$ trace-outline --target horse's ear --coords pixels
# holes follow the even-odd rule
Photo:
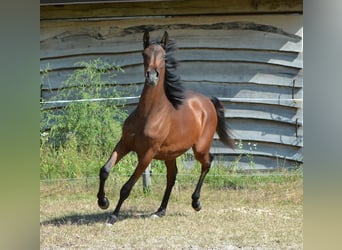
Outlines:
[[[162,43],[165,47],[167,44],[169,39],[168,38],[168,33],[165,31],[163,36],[161,40],[161,45]]]
[[[148,47],[149,45],[149,40],[150,38],[149,31],[145,31],[143,38],[143,43],[144,49]]]

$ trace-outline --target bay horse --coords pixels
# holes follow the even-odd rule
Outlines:
[[[135,110],[128,116],[123,125],[121,138],[115,147],[109,159],[99,171],[99,189],[97,195],[99,207],[106,210],[109,206],[109,200],[105,195],[104,186],[112,167],[119,162],[121,158],[132,151],[136,152],[138,161],[135,171],[126,183],[121,187],[119,200],[114,211],[109,218],[108,223],[113,224],[117,221],[120,209],[123,203],[128,197],[133,186],[153,159],[164,160],[167,171],[166,177],[167,181],[166,189],[160,207],[152,216],[161,217],[165,215],[170,195],[176,179],[177,171],[176,158],[192,148],[195,159],[201,163],[201,173],[196,187],[192,195],[192,207],[197,211],[201,210],[200,196],[201,188],[206,175],[210,168],[213,157],[209,152],[215,131],[223,143],[229,147],[234,148],[234,142],[225,124],[224,109],[222,105],[216,97],[209,98],[201,94],[185,89],[179,76],[176,71],[177,62],[174,55],[176,48],[174,40],[169,40],[166,30],[160,42],[150,41],[150,36],[147,30],[143,36],[143,52],[145,84],[139,102]]]

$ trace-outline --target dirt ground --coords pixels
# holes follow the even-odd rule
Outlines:
[[[192,187],[176,186],[171,196],[166,217],[154,220],[150,216],[159,206],[162,198],[164,186],[153,185],[151,192],[146,195],[138,187],[134,189],[122,208],[119,221],[112,226],[106,226],[106,219],[113,210],[118,198],[119,185],[114,183],[106,185],[111,204],[108,210],[104,211],[98,208],[96,197],[97,183],[75,184],[62,182],[56,183],[41,183],[40,214],[40,249],[190,249],[303,249],[303,187],[302,178],[284,183],[262,183],[253,187],[235,190],[231,189],[213,189],[204,184],[201,198],[202,210],[196,213],[191,206]]]

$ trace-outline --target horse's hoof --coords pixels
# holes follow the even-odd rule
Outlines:
[[[106,209],[109,207],[109,201],[107,197],[104,197],[102,200],[98,199],[98,205],[100,208],[105,210]]]
[[[200,211],[202,207],[201,208],[201,204],[199,200],[195,201],[193,201],[192,204],[192,206],[195,211]]]
[[[166,209],[159,209],[159,210],[151,215],[152,218],[160,218],[166,215]]]
[[[154,213],[154,215],[153,213],[150,217],[153,219],[159,219],[160,217],[160,216]]]
[[[118,219],[115,215],[111,215],[108,220],[106,224],[107,226],[111,226],[112,225],[116,222],[118,221]]]

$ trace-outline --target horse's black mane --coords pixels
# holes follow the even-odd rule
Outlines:
[[[185,98],[185,90],[183,84],[179,75],[176,70],[177,66],[177,61],[175,57],[176,45],[175,41],[171,40],[169,40],[166,45],[166,46],[162,44],[158,43],[162,46],[163,46],[166,52],[165,60],[166,68],[164,84],[165,93],[168,99],[171,103],[176,109],[183,103],[183,99]]]

